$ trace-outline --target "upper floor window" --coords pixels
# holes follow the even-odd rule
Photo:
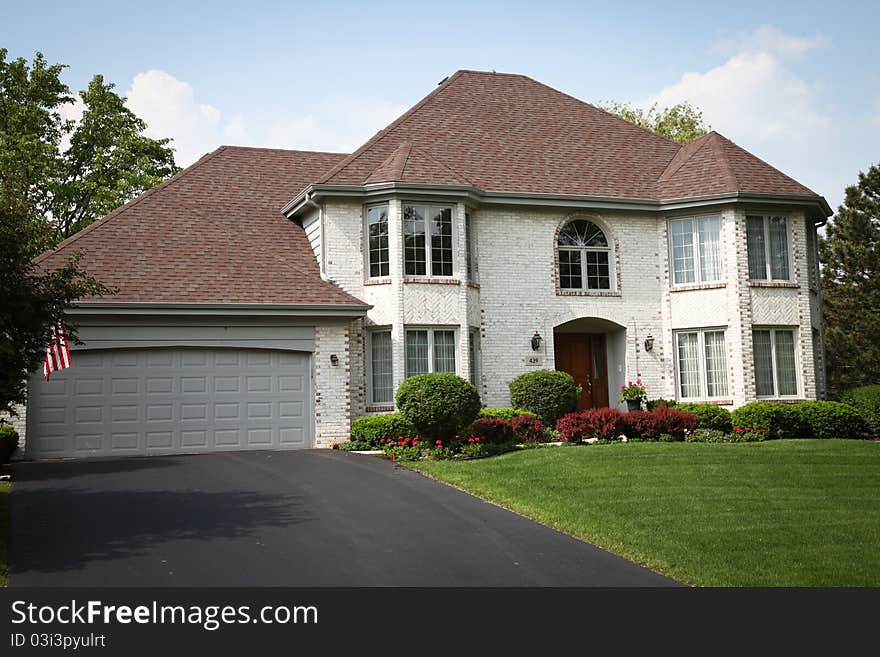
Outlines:
[[[558,253],[560,287],[564,289],[581,290],[611,290],[611,279],[610,248],[607,238],[600,228],[590,221],[579,219],[568,222],[560,232],[557,245]]]
[[[720,242],[721,218],[717,216],[675,219],[670,220],[671,249],[673,280],[674,285],[702,283],[720,281],[722,277],[722,263]]]
[[[747,220],[747,237],[749,276],[751,280],[779,280],[786,281],[790,280],[789,252],[787,220],[784,216],[766,216],[748,215]]]
[[[403,221],[404,243],[404,275],[409,276],[453,276],[453,240],[452,211],[450,207],[423,205],[405,205]]]
[[[390,330],[370,331],[368,335],[370,361],[369,362],[370,372],[370,402],[374,404],[393,404],[393,398],[392,343]]]
[[[389,272],[388,223],[388,205],[381,205],[368,207],[366,213],[366,219],[368,238],[368,246],[367,253],[369,277],[387,277]]]

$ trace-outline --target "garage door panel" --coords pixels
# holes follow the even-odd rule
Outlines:
[[[288,449],[311,446],[312,440],[309,396],[311,392],[309,354],[263,350],[234,350],[189,348],[155,349],[73,352],[73,368],[54,373],[49,383],[35,374],[31,381],[28,413],[29,455],[40,457],[178,453],[244,449]]]

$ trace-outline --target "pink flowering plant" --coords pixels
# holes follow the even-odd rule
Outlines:
[[[646,396],[646,389],[639,378],[634,384],[631,380],[626,386],[620,386],[620,400],[621,402],[629,400],[643,400]]]

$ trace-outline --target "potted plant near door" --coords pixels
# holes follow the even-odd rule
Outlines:
[[[641,410],[642,402],[646,395],[646,390],[641,381],[642,380],[638,380],[634,383],[630,380],[626,386],[621,386],[621,401],[626,401],[628,411]]]

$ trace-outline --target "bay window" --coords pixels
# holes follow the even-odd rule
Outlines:
[[[674,285],[716,282],[722,279],[721,236],[721,216],[706,216],[669,220],[673,282]]]
[[[370,376],[370,402],[374,404],[393,404],[394,398],[392,363],[392,353],[391,330],[372,331],[368,334],[369,338]]]
[[[684,400],[725,398],[728,394],[728,380],[726,364],[726,349],[723,329],[689,329],[675,332],[675,345],[677,358],[678,384],[678,398]]]
[[[403,216],[404,248],[404,275],[409,276],[428,276],[444,277],[453,275],[453,236],[452,207],[425,205],[405,205]]]
[[[748,215],[746,219],[747,223],[747,237],[749,276],[751,280],[768,280],[790,281],[788,231],[786,217],[777,216]]]
[[[368,207],[366,211],[367,239],[367,258],[368,274],[369,278],[385,277],[389,275],[388,219],[388,205],[383,205]]]
[[[752,332],[756,391],[757,397],[797,397],[798,391],[797,370],[795,348],[795,330],[787,328],[754,328]]]
[[[405,348],[406,354],[406,377],[435,372],[456,373],[456,333],[454,329],[411,328],[406,330]]]

